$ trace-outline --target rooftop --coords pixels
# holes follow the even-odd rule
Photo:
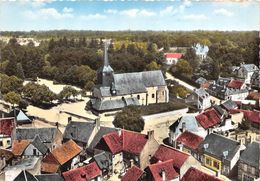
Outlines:
[[[129,169],[127,171],[123,177],[122,176],[122,181],[139,181],[139,180],[144,173],[145,172],[138,167],[134,165],[135,166],[133,166]]]
[[[188,131],[186,131],[182,133],[177,139],[178,142],[182,142],[181,143],[189,148],[194,149],[194,150],[198,148],[199,144],[203,141],[203,138],[195,134]]]
[[[186,173],[184,175],[181,180],[182,181],[192,181],[190,180],[195,181],[220,181],[222,180],[216,177],[217,176],[210,175],[199,170],[193,167],[190,167]]]
[[[260,111],[254,110],[248,110],[236,109],[232,109],[228,112],[232,113],[230,114],[242,112],[243,113],[245,118],[249,121],[253,123],[260,124]]]
[[[244,84],[244,82],[240,80],[232,80],[228,83],[228,87],[230,88],[237,89],[241,89]]]
[[[207,110],[203,112],[196,116],[196,118],[199,123],[203,128],[207,129],[216,125],[217,123],[218,125],[221,121],[220,117],[219,116],[219,115],[215,109],[211,109]]]
[[[12,151],[15,156],[21,156],[27,147],[31,142],[30,140],[13,140],[12,147]]]
[[[240,160],[248,164],[249,165],[253,166],[257,168],[260,168],[260,154],[259,156],[260,150],[260,143],[254,142],[252,143],[250,143],[247,147],[242,153],[240,157]]]
[[[6,135],[11,136],[14,126],[15,128],[14,118],[12,117],[10,118],[0,118],[0,134],[2,134]]]
[[[175,58],[179,59],[184,55],[181,53],[164,53],[164,57],[167,58]]]

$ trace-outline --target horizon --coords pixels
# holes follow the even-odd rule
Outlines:
[[[230,31],[259,31],[260,27],[260,2],[253,1],[235,2],[220,2],[174,1],[164,1],[160,2],[156,1],[126,2],[110,1],[74,1],[76,2],[66,1],[64,2],[49,0],[43,1],[19,1],[15,2],[5,1],[1,1],[0,12],[0,32],[7,31],[13,32],[14,31],[28,32],[33,31],[98,31],[163,31]]]

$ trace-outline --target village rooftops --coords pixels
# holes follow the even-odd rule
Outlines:
[[[244,82],[240,80],[231,80],[228,84],[227,86],[230,88],[237,89],[241,89],[244,84]]]
[[[201,143],[198,148],[198,149],[211,156],[213,155],[219,159],[224,159],[229,161],[233,160],[232,159],[239,150],[240,148],[240,143],[237,141],[230,139],[218,134],[212,133],[210,135],[206,136],[205,140],[201,142]]]
[[[202,85],[200,84],[204,84],[208,82],[205,78],[201,77],[200,77],[195,81],[196,83]]]
[[[34,169],[36,165],[40,158],[36,157],[28,157],[30,158],[25,158],[18,162],[14,165],[6,167],[5,170],[5,171],[8,170],[16,170],[14,171],[21,170],[29,170]]]
[[[253,72],[259,69],[258,68],[255,64],[241,64],[240,68],[242,68],[248,72]]]
[[[203,112],[196,116],[196,118],[199,123],[203,128],[207,129],[216,125],[220,123],[221,123],[221,119],[220,119],[219,115],[215,109],[210,109]]]
[[[134,165],[134,167],[133,165],[130,169],[129,168],[125,174],[124,176],[123,174],[122,181],[139,181],[142,176],[144,173],[145,172],[138,167]]]
[[[188,131],[183,132],[177,139],[177,142],[181,142],[181,143],[189,148],[194,149],[194,150],[197,149],[200,144],[203,140],[203,138],[195,134]]]
[[[58,174],[42,174],[38,175],[35,175],[35,176],[38,180],[39,181],[64,181],[64,179]]]
[[[233,101],[229,99],[230,100],[228,100],[221,104],[221,105],[224,109],[228,110],[228,111],[232,109],[236,109],[238,107],[236,103]]]
[[[215,176],[211,175],[210,175],[199,170],[193,167],[190,167],[186,173],[184,175],[181,180],[182,181],[223,181]]]
[[[16,139],[19,140],[33,140],[36,134],[38,134],[41,139],[44,143],[52,143],[58,130],[56,127],[51,127],[49,128],[17,128],[16,131]]]
[[[108,171],[111,164],[112,164],[110,158],[109,159],[109,154],[105,152],[100,153],[95,155],[94,154],[93,161],[95,161],[100,169],[100,170],[105,171],[105,170]]]
[[[157,163],[158,161],[162,161],[163,162],[169,160],[173,160],[172,164],[177,171],[180,170],[181,167],[187,159],[188,159],[189,155],[174,148],[163,145],[160,145],[158,149],[153,156],[151,160],[154,164],[154,162]]]
[[[63,175],[66,181],[82,181],[91,180],[101,175],[101,171],[96,163],[97,162],[93,162],[89,164],[82,167],[77,168],[63,173]]]
[[[5,149],[0,149],[0,158],[5,158],[5,159],[8,163],[14,156],[14,155],[11,150]]]
[[[229,111],[231,115],[232,114],[241,112],[243,113],[245,118],[252,123],[260,124],[260,111],[254,110],[248,110],[236,109],[232,109]]]
[[[260,143],[254,142],[252,143],[250,143],[247,147],[242,153],[240,157],[240,160],[248,164],[249,165],[253,166],[257,168],[260,168]]]
[[[185,124],[186,126],[186,130],[190,131],[191,132],[198,132],[198,128],[199,126],[196,119],[194,115],[185,115],[183,116],[173,123],[169,128],[171,130],[177,134],[179,134],[180,133],[182,128],[182,124]]]
[[[164,53],[165,58],[174,58],[179,59],[184,55],[181,53]]]
[[[179,175],[176,171],[173,166],[175,161],[173,160],[175,159],[171,159],[166,161],[156,163],[148,166],[148,172],[150,171],[151,175],[152,173],[153,180],[161,180],[165,179],[163,178],[164,176],[166,180],[171,180],[176,178],[180,176]]]
[[[14,140],[12,144],[12,151],[15,156],[21,156],[24,152],[27,147],[31,142],[30,140]]]
[[[80,142],[85,143],[87,144],[94,129],[95,129],[96,125],[94,121],[92,122],[79,122],[71,121],[66,127],[63,137],[63,139],[67,140],[71,139],[75,141],[76,142]]]
[[[201,88],[199,89],[195,89],[194,92],[197,96],[203,98],[203,99],[209,97],[209,94],[204,90],[206,89]]]
[[[13,109],[8,115],[8,117],[16,117],[16,122],[19,124],[28,123],[32,123],[32,120],[21,110],[17,109]]]
[[[29,172],[25,170],[22,170],[18,176],[13,180],[16,181],[40,181],[38,179]]]
[[[47,153],[48,149],[48,147],[43,143],[38,134],[37,134],[31,144],[40,151],[43,155]]]

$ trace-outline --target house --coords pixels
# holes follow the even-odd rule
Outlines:
[[[18,109],[14,108],[16,109],[14,109],[10,112],[9,113],[7,116],[8,117],[14,117],[16,121],[17,126],[18,125],[31,124],[32,124],[33,121],[32,118],[31,118],[25,114],[22,110]]]
[[[240,80],[237,80],[233,79],[228,83],[227,87],[233,89],[240,89],[238,90],[245,89],[247,87],[244,81]]]
[[[243,78],[244,79],[246,84],[250,84],[251,82],[251,78],[255,71],[258,71],[259,69],[256,65],[252,64],[246,64],[242,63],[240,66],[240,67],[237,71],[237,75],[239,78]]]
[[[23,155],[25,150],[31,142],[30,140],[14,140],[12,144],[12,152],[16,158],[21,158]]]
[[[253,88],[259,90],[260,88],[260,70],[256,70],[252,75],[250,83],[251,83],[251,88]]]
[[[164,145],[160,145],[160,146],[153,156],[152,156],[151,160],[150,160],[152,164],[163,162],[167,161],[172,160],[171,165],[172,163],[172,166],[175,170],[180,176],[181,179],[182,177],[191,166],[193,166],[197,168],[200,168],[201,164],[192,156],[184,152],[178,150],[174,148]]]
[[[96,123],[92,121],[87,122],[83,122],[69,121],[69,122],[66,127],[63,136],[63,142],[65,142],[71,139],[81,147],[84,148],[88,146],[93,138],[95,133],[96,133],[95,129],[96,127]]]
[[[231,109],[230,112],[230,114],[242,113],[244,114],[244,118],[251,123],[251,125],[257,129],[260,129],[260,111],[254,110],[249,110],[235,109]]]
[[[92,162],[87,165],[74,169],[67,171],[62,174],[66,181],[78,181],[95,180],[101,180],[101,171],[96,163],[97,162]]]
[[[10,150],[4,149],[0,149],[0,170],[4,169],[7,165],[11,165],[12,164],[12,160],[14,156],[14,155]]]
[[[5,174],[5,181],[12,181],[24,170],[25,170],[31,174],[31,175],[35,175],[40,174],[40,168],[41,162],[39,157],[32,157],[28,158],[25,158],[22,160],[18,162],[14,165],[6,167],[5,168],[4,170]]]
[[[79,162],[78,154],[79,155],[81,151],[81,148],[72,140],[70,140],[65,143],[61,145],[61,146],[54,149],[43,158],[41,168],[41,172],[44,173],[51,173],[62,172],[67,170],[70,169]]]
[[[210,175],[199,170],[193,167],[191,167],[184,175],[181,180],[182,181],[223,181],[215,176],[211,175]]]
[[[196,55],[202,60],[204,60],[207,56],[208,50],[209,52],[209,47],[206,45],[202,45],[198,43],[195,45],[191,47],[195,50]]]
[[[38,133],[33,140],[26,148],[24,151],[23,155],[26,156],[43,156],[47,153],[49,149],[48,148],[43,142],[39,136]]]
[[[140,181],[144,179],[144,171],[142,170],[138,167],[134,165],[132,167],[128,169],[126,173],[122,176],[121,180],[124,181]]]
[[[172,65],[177,63],[179,60],[180,59],[184,56],[183,55],[182,53],[164,53],[164,56],[166,60],[164,63],[168,65]]]
[[[237,109],[238,108],[237,104],[233,101],[232,100],[228,100],[222,103],[221,104],[220,106],[227,111],[231,110],[232,109]]]
[[[238,141],[230,139],[218,134],[212,133],[206,137],[204,141],[202,141],[198,148],[200,156],[200,160],[202,164],[206,167],[223,175],[230,177],[236,175],[237,162],[238,162],[240,156],[240,152],[243,148],[244,150],[244,145],[241,145]]]
[[[121,109],[126,106],[133,105],[146,105],[156,103],[164,103],[169,101],[168,91],[169,92],[162,73],[161,70],[140,72],[128,73],[114,74],[114,72],[110,65],[109,66],[107,51],[109,45],[105,44],[104,55],[104,64],[97,72],[97,83],[99,84],[94,87],[91,100],[87,104],[87,108],[89,107],[97,113],[101,112],[112,111]]]
[[[260,143],[254,142],[250,144],[249,144],[245,150],[242,153],[239,160],[238,169],[238,179],[239,181],[256,180],[260,178]]]
[[[103,137],[100,142],[96,147],[96,148],[109,152],[113,157],[112,164],[113,162],[113,170],[117,164],[117,169],[121,168],[122,170],[122,165],[121,165],[123,158],[127,168],[131,164],[129,163],[134,162],[134,164],[142,169],[146,168],[149,163],[150,157],[155,153],[159,146],[158,142],[155,140],[154,135],[154,131],[148,131],[147,135],[131,131],[125,130],[118,130],[120,131],[110,133],[104,136]]]
[[[62,138],[62,134],[59,129],[55,127],[45,128],[36,128],[32,127],[28,128],[22,127],[20,127],[16,129],[15,136],[14,136],[16,140],[33,140],[38,133],[39,137],[44,144],[50,149],[50,151],[57,147],[61,145]]]
[[[223,100],[229,100],[227,99],[236,100],[242,100],[246,98],[248,96],[249,92],[247,88],[243,86],[244,84],[240,86],[240,81],[234,80],[227,78],[219,78],[216,83],[216,81],[215,81],[211,84],[209,86],[207,90],[209,94]]]
[[[90,161],[92,162],[96,162],[99,168],[102,172],[102,174],[103,178],[105,178],[103,177],[112,173],[109,172],[113,169],[111,168],[112,166],[112,161],[109,156],[109,154],[105,152],[100,152],[102,153],[99,153],[93,156],[93,157]]]
[[[174,122],[169,128],[169,144],[174,147],[176,148],[175,141],[182,132],[188,131],[197,135],[204,138],[208,133],[207,129],[204,129],[197,121],[195,117],[195,115],[187,115],[183,116]]]
[[[169,160],[168,160],[149,165],[147,169],[146,170],[147,175],[146,176],[146,180],[153,181],[164,181],[168,180],[175,181],[179,181],[179,174],[178,174],[173,166],[174,165],[174,161],[175,160],[171,159]]]
[[[201,88],[207,89],[208,88],[210,84],[209,83],[205,78],[201,77],[200,77],[194,82],[197,83],[200,87]]]
[[[63,177],[62,177],[58,174],[41,174],[39,175],[35,175],[35,176],[38,180],[39,181],[64,181]]]
[[[0,148],[8,148],[10,147],[12,143],[12,139],[11,138],[13,130],[15,127],[15,121],[13,117],[9,117],[11,118],[0,118]]]
[[[36,177],[29,172],[25,170],[22,170],[18,176],[13,180],[16,181],[39,181]]]
[[[184,131],[176,140],[176,141],[175,145],[178,147],[175,147],[182,151],[191,154],[193,156],[195,157],[193,158],[199,159],[198,156],[198,152],[197,150],[200,143],[205,139],[191,132],[187,131]]]
[[[196,106],[196,108],[199,108],[197,109],[203,110],[210,107],[211,105],[210,99],[210,95],[202,88],[198,89],[195,89],[190,95],[189,94],[185,100],[185,102],[190,104]]]

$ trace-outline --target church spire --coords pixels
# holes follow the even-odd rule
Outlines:
[[[104,43],[104,66],[109,66],[108,55],[108,53],[107,53],[110,42],[106,41]]]

